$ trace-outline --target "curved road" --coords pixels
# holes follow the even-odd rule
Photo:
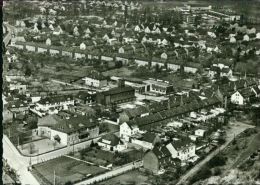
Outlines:
[[[29,165],[29,159],[20,155],[20,154],[7,137],[8,136],[3,135],[3,158],[7,160],[7,162],[12,168],[16,170],[17,174],[20,176],[20,180],[22,184],[23,185],[40,185],[33,175],[27,170],[27,169]]]

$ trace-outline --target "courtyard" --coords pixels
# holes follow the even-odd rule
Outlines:
[[[22,154],[26,155],[30,155],[32,156],[44,153],[57,149],[64,147],[66,147],[65,146],[55,141],[51,140],[47,138],[42,138],[44,139],[41,139],[24,144],[18,146],[18,148]]]

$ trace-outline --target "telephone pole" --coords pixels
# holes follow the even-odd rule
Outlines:
[[[54,172],[54,183],[52,184],[56,185],[56,180],[55,173],[55,169]]]

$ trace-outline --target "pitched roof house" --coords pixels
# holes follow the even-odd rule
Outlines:
[[[145,169],[155,174],[157,174],[161,172],[166,166],[171,165],[177,165],[179,161],[172,159],[171,154],[168,149],[164,146],[156,146],[151,150],[147,151],[143,158],[143,165]]]
[[[108,134],[106,135],[101,137],[98,141],[98,145],[101,146],[103,150],[116,151],[121,151],[126,149],[127,147],[127,146],[120,138],[113,134]]]

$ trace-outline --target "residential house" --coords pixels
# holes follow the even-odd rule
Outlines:
[[[100,149],[111,151],[117,151],[119,152],[123,150],[127,149],[127,144],[125,143],[118,137],[114,134],[108,134],[104,136],[102,136],[98,141],[98,145],[102,148]]]
[[[232,77],[232,69],[231,69],[227,66],[223,65],[225,64],[218,63],[220,64],[213,64],[210,69],[208,75],[210,78],[214,78],[217,75],[219,75],[219,77]]]
[[[75,98],[76,102],[82,103],[85,104],[91,104],[95,102],[96,102],[96,93],[92,92],[88,92],[80,91],[76,96]]]
[[[107,81],[106,77],[102,75],[102,74],[97,71],[93,71],[93,70],[84,78],[82,79],[84,80],[86,85],[92,87],[101,88],[105,86],[107,86]]]
[[[184,66],[184,72],[191,73],[195,73],[200,69],[202,68],[201,64],[197,63],[186,63]]]
[[[74,145],[74,144],[85,140],[88,139],[96,138],[99,134],[99,127],[97,122],[93,118],[89,118],[85,116],[79,116],[75,117],[72,117],[68,119],[64,119],[60,120],[57,124],[50,126],[39,126],[38,129],[38,135],[47,137],[54,141],[56,141],[61,144],[67,146]]]
[[[13,111],[11,111],[6,107],[4,105],[3,114],[3,123],[13,122],[12,121],[14,117],[14,114],[11,112]]]
[[[63,31],[59,25],[58,27],[54,29],[53,34],[55,35],[59,35],[63,33]]]
[[[8,102],[7,107],[8,110],[12,112],[14,118],[19,114],[25,115],[26,114],[29,112],[29,103],[25,100],[26,101],[19,100],[16,100]]]
[[[153,149],[146,152],[143,158],[143,168],[155,174],[158,174],[166,168],[166,166],[171,165],[171,166],[178,165],[178,161],[173,159],[172,160],[171,154],[168,149],[164,146],[157,146],[153,148]]]
[[[67,109],[68,106],[73,105],[74,105],[74,101],[72,96],[68,95],[60,95],[58,96],[52,96],[44,98],[43,98],[39,101],[36,104],[36,110],[43,111],[48,111],[51,109],[49,108],[60,109]]]
[[[259,89],[258,87],[252,88],[249,87],[244,89],[238,90],[234,93],[231,96],[231,103],[239,105],[244,105],[251,102],[255,100],[259,97]]]
[[[119,135],[120,133],[120,138],[122,138],[124,140],[129,142],[130,140],[131,142],[131,136],[137,134],[139,131],[139,129],[137,125],[130,124],[126,122],[124,122],[124,123],[120,125],[120,130]]]
[[[141,146],[145,149],[153,149],[155,145],[161,143],[161,139],[160,139],[159,135],[155,134],[156,133],[147,132],[145,133],[140,137],[136,138],[133,136],[132,135],[131,142],[133,143]]]
[[[21,82],[22,83],[17,82],[15,83],[10,83],[9,89],[12,91],[15,90],[19,90],[17,91],[21,94],[25,94],[27,87],[27,85]]]
[[[195,131],[195,136],[204,137],[205,135],[206,130],[202,129],[198,129],[196,130]]]
[[[167,147],[167,148],[170,152],[172,156],[172,158],[177,158],[181,160],[183,163],[183,161],[187,161],[191,159],[196,156],[195,152],[196,148],[195,144],[188,138],[184,137],[186,138],[178,139],[177,141],[177,139],[165,146]]]
[[[149,115],[149,109],[147,107],[141,106],[136,108],[131,109],[127,109],[120,113],[119,116],[119,123],[121,123],[129,121],[137,117],[141,117]]]
[[[51,45],[51,40],[52,39],[48,38],[46,40],[46,45],[49,46]]]

